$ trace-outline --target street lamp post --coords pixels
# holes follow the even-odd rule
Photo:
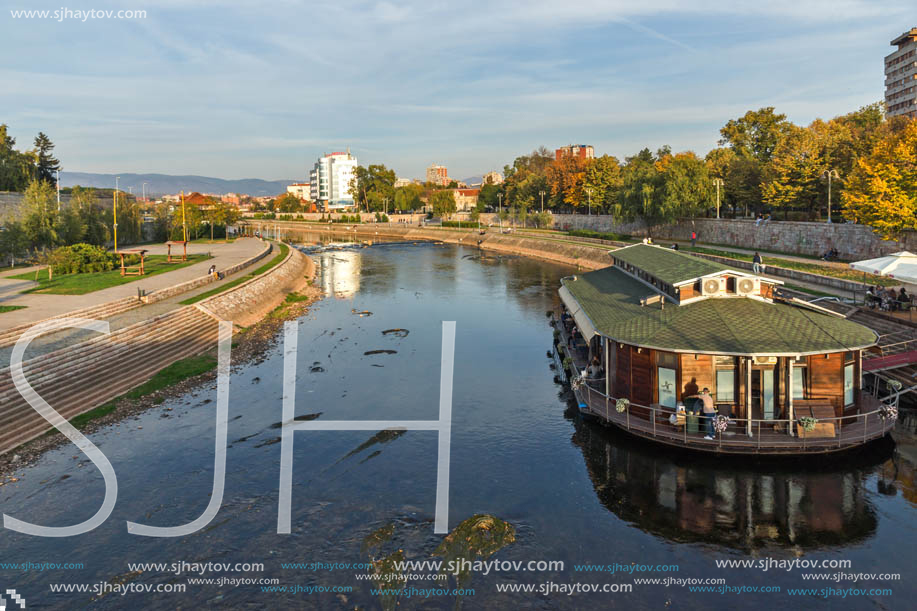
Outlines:
[[[500,226],[501,232],[502,234],[502,199],[503,195],[502,193],[498,193],[497,195],[498,199],[498,217],[500,221]]]
[[[720,217],[720,187],[724,185],[723,179],[718,178],[714,178],[713,183],[716,188],[716,218],[719,219]]]
[[[544,211],[544,197],[546,193],[544,190],[540,190],[539,193],[541,200],[541,213],[545,212]]]
[[[839,179],[839,175],[836,169],[830,169],[823,172],[823,177],[826,177],[828,181],[828,223],[832,223],[831,212],[831,198],[832,178]]]
[[[114,246],[114,252],[117,253],[118,251],[117,238],[117,211],[118,199],[117,195],[119,191],[119,178],[121,177],[116,177],[116,188],[113,197],[113,224]]]
[[[58,214],[61,210],[60,191],[60,169],[56,169],[57,175],[57,208]]]

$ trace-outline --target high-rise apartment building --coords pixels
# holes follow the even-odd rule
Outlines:
[[[565,156],[576,157],[582,159],[590,159],[594,158],[594,149],[592,145],[573,144],[556,149],[555,154],[555,160],[558,160]]]
[[[426,169],[426,182],[444,186],[448,185],[451,181],[448,175],[447,168],[444,166],[433,164]]]
[[[336,205],[353,205],[354,198],[350,191],[350,183],[354,175],[354,171],[358,164],[358,160],[347,151],[327,154],[318,159],[310,173],[310,181],[309,185],[312,200],[321,204],[326,207]]]
[[[913,28],[891,41],[890,45],[897,46],[897,50],[892,53],[885,58],[885,99],[887,116],[904,116],[917,118],[917,28]]]

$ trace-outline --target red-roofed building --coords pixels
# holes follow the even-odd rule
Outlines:
[[[480,192],[480,188],[467,188],[463,189],[452,189],[456,205],[456,211],[463,212],[474,210],[477,204]]]

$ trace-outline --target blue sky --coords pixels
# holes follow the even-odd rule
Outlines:
[[[272,1],[145,0],[11,1],[0,16],[0,121],[9,125],[20,146],[29,143],[40,129],[51,137],[66,170],[96,172],[155,172],[236,178],[301,179],[319,154],[349,147],[362,163],[385,163],[401,176],[420,177],[431,162],[445,164],[458,179],[496,169],[540,145],[594,144],[597,154],[629,155],[646,146],[705,152],[715,146],[721,124],[755,107],[774,106],[798,124],[835,116],[883,98],[883,57],[892,51],[889,41],[917,23],[915,1],[799,0],[696,2],[673,0],[426,2],[326,0],[322,2]],[[145,20],[12,19],[9,9],[62,9],[147,10]]]

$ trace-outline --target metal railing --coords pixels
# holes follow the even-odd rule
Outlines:
[[[682,412],[685,419],[684,424],[671,425],[670,417],[678,413],[675,409],[664,406],[648,406],[629,402],[621,413],[617,411],[616,399],[588,385],[582,385],[579,390],[586,394],[585,401],[589,412],[637,434],[706,449],[739,448],[756,451],[780,449],[819,450],[857,446],[884,435],[895,425],[895,419],[888,417],[882,406],[868,412],[817,419],[817,425],[834,424],[834,431],[831,437],[811,431],[805,431],[799,419],[762,419],[730,418],[727,430],[723,432],[715,431],[714,440],[703,439],[706,431],[702,429],[695,433],[688,433],[687,419],[689,414]],[[858,399],[861,406],[868,402],[877,404],[881,403],[867,393],[860,391]],[[705,425],[706,416],[697,416],[699,428]],[[747,437],[750,422],[752,435]]]

